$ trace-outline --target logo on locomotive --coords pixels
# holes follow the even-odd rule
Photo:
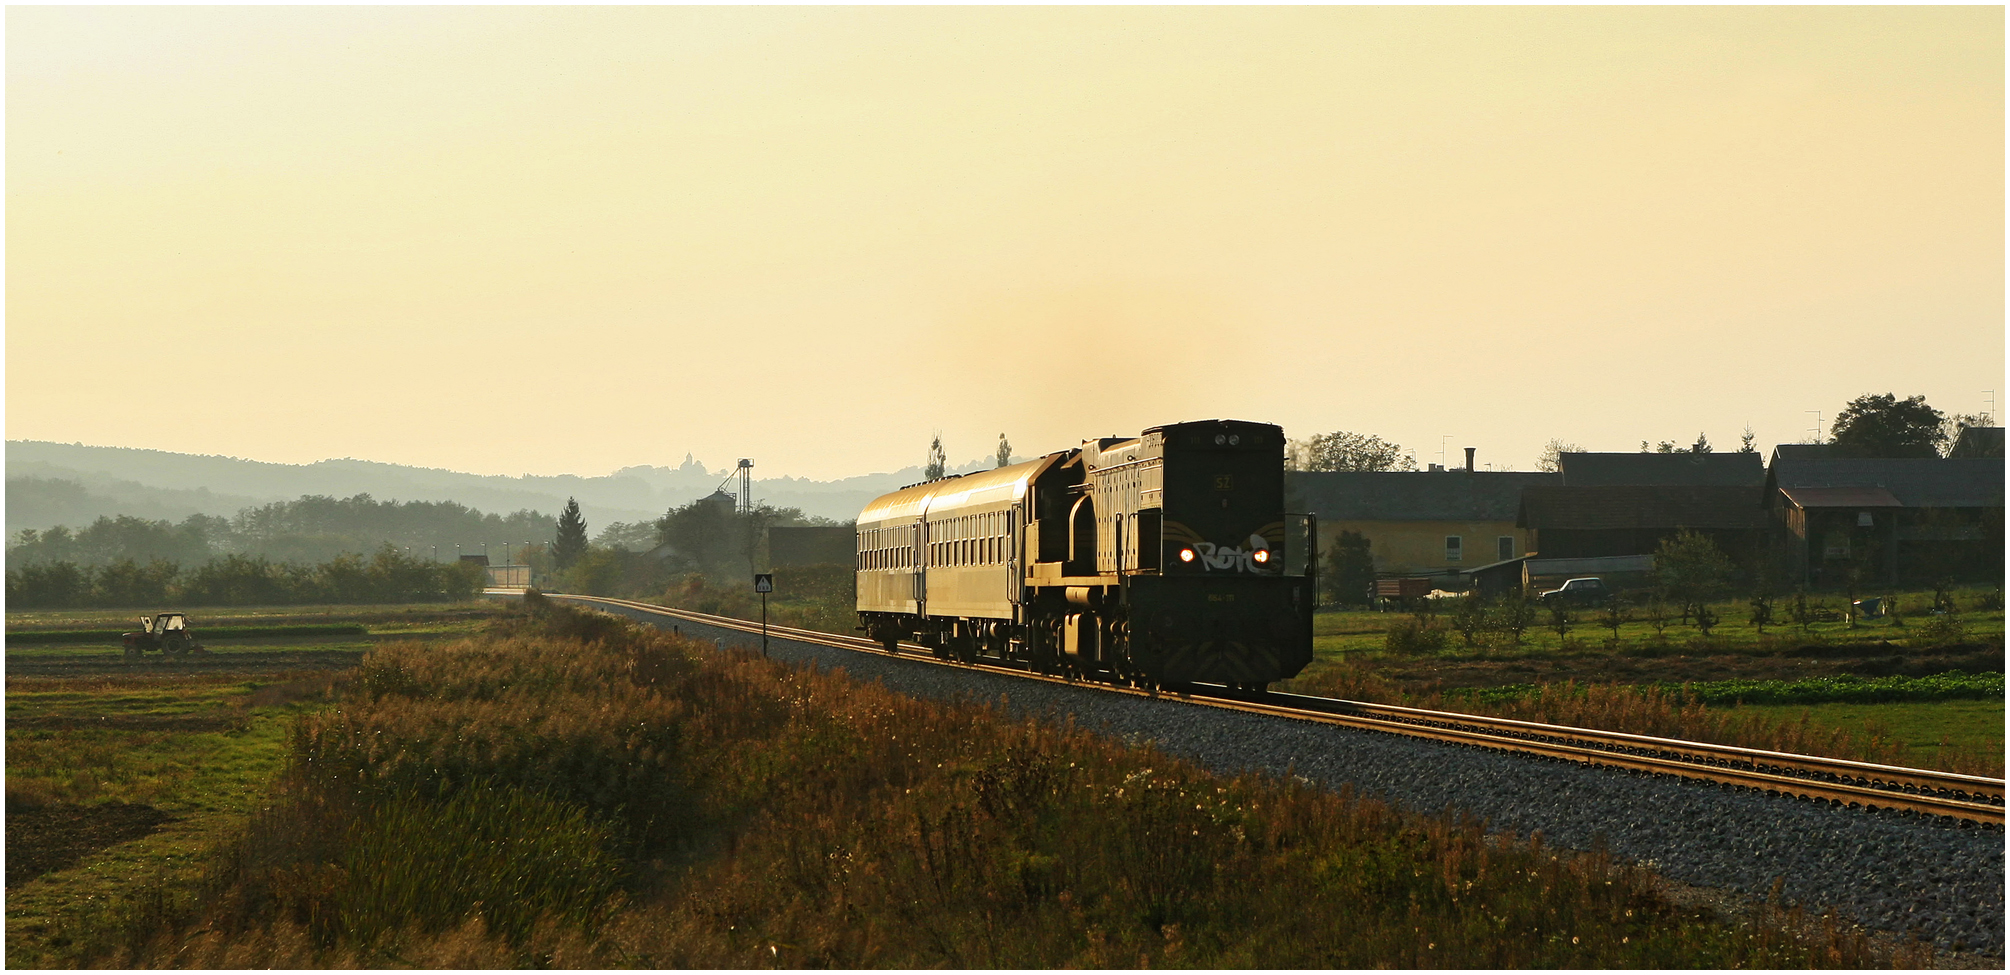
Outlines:
[[[1204,540],[1193,530],[1178,522],[1168,521],[1164,527],[1166,539],[1183,548],[1177,557],[1182,562],[1199,564],[1204,572],[1221,572],[1243,574],[1276,574],[1282,569],[1283,523],[1277,522],[1249,535],[1241,544],[1230,546]]]

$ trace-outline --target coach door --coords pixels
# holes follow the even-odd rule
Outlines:
[[[1006,521],[1004,533],[1007,541],[1005,581],[1007,590],[1006,597],[1010,604],[1016,605],[1022,602],[1024,592],[1021,557],[1025,542],[1020,536],[1020,520],[1017,507],[1005,509],[1003,516]]]
[[[927,587],[926,578],[930,561],[929,556],[931,547],[928,543],[930,538],[930,526],[925,518],[913,526],[916,571],[912,575],[914,590],[913,596],[916,615],[925,616]]]

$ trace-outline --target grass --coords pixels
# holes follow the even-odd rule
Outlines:
[[[1905,610],[1898,619],[1862,620],[1853,627],[1845,620],[1812,623],[1805,629],[1783,621],[1767,625],[1763,633],[1749,621],[1750,607],[1743,601],[1711,602],[1712,613],[1722,618],[1705,641],[1693,625],[1682,623],[1671,608],[1666,624],[1659,628],[1644,618],[1645,610],[1637,605],[1628,609],[1629,620],[1617,629],[1617,645],[1607,646],[1614,633],[1600,623],[1597,609],[1576,610],[1570,631],[1563,638],[1547,627],[1548,615],[1542,612],[1524,635],[1521,647],[1492,646],[1469,651],[1456,633],[1448,634],[1451,653],[1474,652],[1498,659],[1579,653],[1594,649],[1610,652],[1665,648],[1677,653],[1690,649],[1716,653],[1763,654],[1804,644],[1850,644],[1888,642],[1917,649],[1934,643],[1925,632],[1930,617],[1922,613],[1932,599],[1931,592],[1901,592],[1894,597]],[[1330,609],[1315,615],[1315,655],[1330,656],[1381,651],[1387,630],[1410,614]],[[1963,590],[1954,592],[1967,642],[2003,642],[2004,610],[1982,608],[1984,590]],[[1810,605],[1838,612],[1847,604],[1841,595],[1812,595]],[[1444,621],[1452,607],[1448,600],[1437,615]],[[1775,605],[1775,615],[1785,620],[1784,606]]]
[[[377,606],[315,606],[221,607],[165,606],[118,609],[74,609],[15,611],[6,613],[6,628],[9,633],[70,629],[108,629],[123,633],[143,614],[171,611],[186,611],[194,628],[209,626],[264,626],[337,622],[366,624],[373,632],[409,626],[434,626],[457,623],[476,624],[494,618],[504,611],[495,603],[479,600],[470,602]]]
[[[286,675],[273,675],[269,684],[236,676],[186,675],[150,681],[138,690],[101,682],[102,694],[76,682],[13,678],[8,680],[7,798],[10,814],[37,809],[70,810],[82,818],[122,803],[150,807],[169,817],[157,832],[83,856],[82,861],[7,890],[7,962],[11,968],[63,964],[104,922],[102,905],[121,903],[146,886],[198,877],[205,854],[235,832],[268,794],[271,781],[283,766],[291,715],[308,704],[294,699],[252,704],[262,687],[287,684]],[[139,719],[203,717],[216,719],[213,730],[88,727],[89,722],[108,716]],[[64,717],[79,720],[85,727],[37,726]],[[10,836],[10,846],[35,838]]]
[[[1731,921],[1677,906],[1645,869],[1487,833],[1474,821],[1421,816],[1269,776],[1226,778],[1068,726],[1010,721],[989,707],[915,701],[857,681],[689,642],[587,612],[548,605],[485,636],[424,648],[396,645],[372,651],[338,709],[301,716],[290,742],[288,777],[238,837],[215,851],[199,880],[158,885],[73,964],[215,967],[1029,967],[1629,967],[1923,964],[1927,953],[1882,954],[1850,929],[1767,908]]]
[[[1809,705],[1739,705],[1735,711],[1783,721],[1805,720],[1817,725],[1840,728],[1872,729],[1899,747],[1901,765],[1929,768],[1942,767],[1954,755],[1964,753],[1995,757],[1994,775],[2001,775],[2005,743],[2005,704],[2000,696],[1993,700],[1957,700],[1926,702],[1862,703],[1833,703]]]
[[[74,964],[79,952],[103,941],[122,912],[162,891],[187,891],[209,868],[214,851],[241,833],[250,817],[270,799],[272,783],[286,765],[293,720],[326,704],[340,672],[377,641],[352,635],[210,640],[217,651],[200,661],[125,664],[117,642],[8,649],[6,771],[10,850],[6,926],[7,964],[32,967]],[[196,618],[243,625],[364,625],[380,636],[467,635],[500,612],[490,605],[432,607],[341,607],[348,620],[297,607],[229,611],[238,615]],[[114,611],[9,614],[7,628],[71,629],[125,621],[129,613]]]

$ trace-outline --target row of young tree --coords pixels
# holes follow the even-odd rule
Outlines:
[[[1433,652],[1445,648],[1451,633],[1460,636],[1467,647],[1519,647],[1532,627],[1553,630],[1561,642],[1577,627],[1608,629],[1607,647],[1617,649],[1622,627],[1635,622],[1646,622],[1660,639],[1671,624],[1692,627],[1706,640],[1721,622],[1726,599],[1742,600],[1747,621],[1761,637],[1769,627],[1797,627],[1805,637],[1815,624],[1842,622],[1854,630],[1861,620],[1856,605],[1864,580],[1860,575],[1846,592],[1841,608],[1832,608],[1800,587],[1787,591],[1762,555],[1743,567],[1734,563],[1708,535],[1686,530],[1663,540],[1655,553],[1655,567],[1645,586],[1612,592],[1594,606],[1578,606],[1561,600],[1543,601],[1521,587],[1489,598],[1476,593],[1444,601],[1424,597],[1407,603],[1416,616],[1391,627],[1385,646],[1397,653]],[[1939,646],[1967,638],[1950,581],[1942,581],[1925,605],[1902,607],[1887,597],[1877,612],[1893,626],[1907,627],[1906,617],[1914,617],[1920,626],[1914,635]],[[1358,580],[1367,545],[1337,545],[1334,554]],[[1977,608],[2002,609],[2001,590],[1982,596]],[[1366,577],[1372,585],[1372,564]]]
[[[122,560],[143,564],[155,560],[186,566],[199,565],[219,556],[236,555],[307,564],[325,563],[343,554],[370,553],[387,544],[451,561],[457,545],[478,552],[484,542],[521,541],[551,537],[554,518],[529,509],[502,516],[451,502],[377,501],[366,493],[343,499],[315,495],[243,509],[233,518],[195,514],[178,523],[125,516],[101,517],[81,530],[64,527],[16,532],[6,552],[7,566],[68,563],[83,567],[106,567]]]
[[[319,564],[276,563],[262,557],[229,555],[188,568],[161,559],[141,563],[125,558],[100,567],[64,562],[34,563],[6,570],[6,598],[9,609],[127,608],[154,609],[227,606],[374,604],[457,601],[473,598],[486,582],[486,572],[477,564],[434,562],[387,546],[369,557],[348,553]]]

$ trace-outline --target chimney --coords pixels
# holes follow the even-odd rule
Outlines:
[[[1468,446],[1465,449],[1466,458],[1465,469],[1469,474],[1475,470],[1475,464],[1474,459],[1477,448]]]

